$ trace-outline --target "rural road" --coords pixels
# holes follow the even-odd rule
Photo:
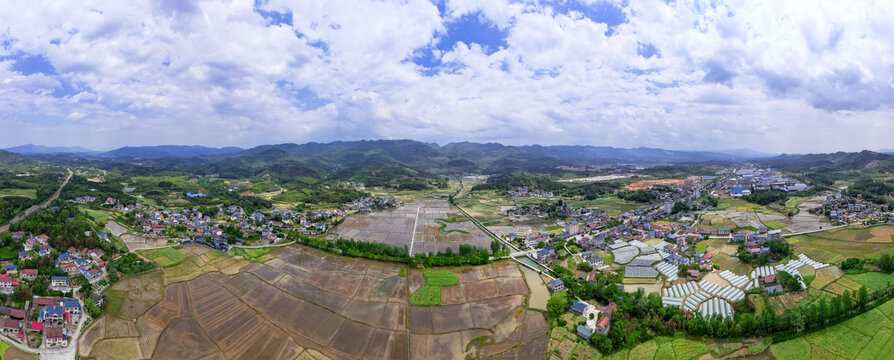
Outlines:
[[[53,201],[58,198],[62,190],[67,184],[71,178],[73,174],[70,169],[66,169],[69,173],[66,179],[52,196],[42,204],[33,206],[27,209],[26,209],[24,213],[10,220],[9,224],[0,227],[0,233],[4,232],[8,230],[10,225],[17,222],[21,220],[28,215],[39,209],[45,208],[47,206]]]

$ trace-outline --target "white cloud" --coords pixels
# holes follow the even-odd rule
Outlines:
[[[894,133],[894,5],[884,1],[824,2],[665,2],[656,0],[631,2],[623,11],[627,19],[607,35],[608,26],[595,17],[565,10],[565,2],[449,0],[442,15],[431,1],[315,1],[271,0],[262,4],[263,10],[290,14],[291,25],[263,18],[248,1],[74,2],[0,3],[0,58],[0,128],[0,143],[75,144],[103,148],[132,144],[186,143],[251,146],[256,144],[367,138],[412,138],[427,141],[499,141],[507,143],[579,144],[690,149],[741,147],[787,152],[892,147],[885,135]],[[465,15],[475,15],[509,34],[502,49],[461,40],[440,59],[449,65],[432,74],[413,63],[414,56],[435,43],[447,24]],[[13,69],[22,54],[43,55],[55,69],[56,74],[26,74]],[[646,44],[658,51],[648,59],[637,53]]]

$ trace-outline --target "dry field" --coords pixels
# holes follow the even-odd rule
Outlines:
[[[460,214],[444,199],[418,199],[413,202],[397,208],[380,211],[374,213],[349,216],[335,230],[338,237],[355,240],[388,244],[394,246],[412,246],[413,253],[443,252],[449,247],[457,251],[460,244],[468,244],[488,249],[491,239],[469,221],[449,223],[442,232],[442,224],[436,220],[448,218],[448,214]]]
[[[202,247],[187,247],[180,250],[190,257],[175,266],[120,281],[113,286],[116,301],[107,314],[87,328],[79,342],[79,355],[102,359],[132,358],[149,359],[327,359],[442,359],[499,357],[510,359],[545,358],[548,326],[541,312],[526,310],[529,291],[518,265],[510,260],[483,266],[442,269],[456,273],[460,284],[443,287],[441,306],[427,307],[408,306],[408,294],[423,283],[422,271],[409,271],[406,277],[401,277],[401,264],[338,257],[313,249],[294,246],[272,251],[273,259],[263,263],[254,263],[218,256]]]

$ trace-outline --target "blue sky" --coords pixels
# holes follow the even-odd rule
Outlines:
[[[6,1],[0,8],[0,129],[0,147],[31,143],[104,149],[128,145],[181,144],[247,147],[265,143],[407,138],[440,143],[455,141],[496,141],[508,144],[578,144],[679,149],[749,148],[770,152],[809,152],[893,148],[894,114],[894,4],[886,1],[788,1],[784,2],[568,0],[544,1],[407,0],[403,1],[332,0],[326,1],[259,0],[251,2],[57,2],[40,0],[26,5]]]

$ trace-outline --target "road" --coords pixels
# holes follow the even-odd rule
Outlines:
[[[66,169],[69,173],[66,179],[52,196],[42,204],[33,206],[26,209],[24,213],[10,220],[9,224],[0,227],[0,233],[8,231],[10,225],[15,223],[21,220],[28,215],[39,209],[45,208],[47,206],[53,201],[58,198],[62,190],[67,184],[71,178],[73,174],[70,169]]]

